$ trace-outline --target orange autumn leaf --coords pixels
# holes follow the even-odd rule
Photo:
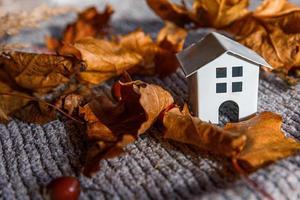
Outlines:
[[[236,123],[231,123],[227,124],[224,128],[225,131],[233,132],[237,132],[247,137],[246,144],[242,150],[235,158],[241,167],[247,172],[252,172],[258,169],[285,157],[292,155],[300,150],[300,143],[291,138],[286,138],[284,134],[281,130],[282,121],[282,117],[276,114],[269,112],[263,112],[248,120],[242,122]]]
[[[157,73],[163,76],[165,76],[175,71],[179,65],[175,56],[176,53],[182,49],[185,38],[187,34],[185,30],[174,26],[167,26],[159,33],[157,42],[154,42],[151,37],[140,30],[138,30],[111,40],[90,38],[86,38],[78,41],[74,44],[74,48],[80,52],[80,56],[87,66],[86,71],[82,72],[78,75],[79,79],[92,84],[99,84],[106,80],[119,75],[127,71],[132,74],[153,75]]]
[[[176,107],[164,113],[163,121],[164,131],[164,138],[188,144],[191,144],[196,146],[203,150],[205,150],[216,154],[229,156],[229,157],[237,155],[243,148],[245,144],[246,140],[246,136],[237,132],[230,132],[223,129],[215,125],[201,121],[201,120],[195,117],[191,116],[186,105],[181,112],[178,107]]]
[[[3,82],[2,83],[0,78],[0,122],[3,123],[9,121],[11,116],[12,115],[23,107],[27,105],[30,101],[30,100],[22,98],[17,97],[15,96],[1,95],[1,93],[16,93],[21,95],[25,95],[25,94],[21,92],[17,92],[7,84]]]
[[[297,26],[298,22],[300,19],[300,7],[289,4],[287,1],[282,0],[280,1],[264,1],[260,7],[250,15],[236,22],[226,29],[228,31],[232,33],[239,42],[254,50],[261,55],[276,69],[283,69],[286,73],[291,69],[300,67],[300,54],[299,50],[300,44],[300,26]],[[270,14],[276,9],[276,13]]]
[[[193,7],[197,16],[197,19],[201,22],[206,26],[214,27],[217,28],[221,28],[226,26],[230,24],[236,20],[241,18],[247,14],[249,12],[247,8],[249,4],[249,0],[195,0]]]
[[[163,110],[173,104],[173,98],[167,91],[156,85],[149,84],[139,81],[130,81],[132,82],[119,83],[120,95],[122,96],[117,101],[113,101],[105,96],[94,97],[93,99],[83,105],[78,104],[78,113],[86,122],[86,133],[91,145],[88,152],[86,163],[84,171],[86,175],[89,175],[99,168],[99,162],[101,159],[118,155],[122,152],[122,148],[136,139],[138,135],[145,133],[155,122]],[[69,100],[78,102],[76,96],[72,95]],[[66,109],[71,108],[68,105]],[[73,107],[70,109],[74,111]]]
[[[155,58],[156,72],[162,77],[164,77],[176,71],[180,65],[175,55],[180,51],[183,49],[185,39],[187,36],[187,32],[186,30],[175,25],[171,23],[166,23],[166,25],[160,30],[156,39],[156,41],[159,47],[158,53],[157,53]]]
[[[230,24],[236,20],[241,18],[246,15],[249,11],[247,9],[249,2],[248,0],[195,0],[193,4],[193,8],[189,9],[184,5],[179,5],[172,2],[168,0],[147,0],[148,5],[152,8],[154,12],[164,20],[172,22],[177,25],[183,27],[186,25],[192,24],[197,27],[209,26],[210,27],[221,28],[226,26]]]
[[[237,161],[240,167],[246,172],[252,172],[258,169],[285,157],[292,155],[300,150],[300,143],[290,138],[286,138],[281,130],[282,120],[281,116],[270,112],[263,112],[247,120],[236,123],[229,123],[223,128],[202,121],[196,117],[192,117],[186,107],[181,111],[176,107],[164,113],[163,119],[164,133],[164,138],[170,139],[176,141],[197,146],[201,149],[216,154],[226,156]]]
[[[194,22],[194,23],[197,22],[193,19],[193,15],[188,9],[185,5],[181,5],[173,3],[169,0],[147,0],[147,2],[150,8],[160,17],[164,20],[172,22],[178,26],[183,27],[187,24]]]
[[[112,14],[113,14],[113,10],[111,6],[107,5],[102,13],[98,13],[97,9],[94,7],[90,7],[78,14],[78,19],[73,23],[68,25],[64,31],[61,41],[51,37],[46,38],[46,43],[47,47],[51,50],[57,51],[61,51],[63,44],[72,44],[78,40],[89,36],[94,37],[105,35],[109,26],[108,24]]]
[[[61,84],[68,82],[70,77],[78,71],[80,70],[81,66],[80,62],[74,58],[70,58],[61,56],[45,54],[40,54],[20,52],[11,52],[9,53],[4,53],[0,55],[0,72],[1,76],[14,82],[14,84],[21,88],[26,89],[33,92],[45,93],[50,91]]]

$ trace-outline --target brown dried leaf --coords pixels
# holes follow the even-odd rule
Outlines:
[[[72,44],[77,41],[83,38],[88,37],[94,37],[104,35],[107,33],[108,24],[112,14],[114,13],[112,7],[108,5],[102,13],[98,13],[95,7],[91,7],[78,14],[78,19],[74,23],[67,25],[63,35],[61,42],[56,39],[50,37],[46,38],[46,42],[47,46],[50,50],[60,51],[61,54],[66,55],[65,49],[61,49],[63,46],[63,44]]]
[[[249,0],[195,0],[193,7],[196,13],[197,17],[198,20],[202,22],[205,26],[208,26],[217,28],[221,28],[226,26],[230,24],[236,20],[241,18],[247,14],[249,12],[247,8],[249,4]]]
[[[21,88],[27,89],[33,92],[38,92],[42,93],[49,92],[60,84],[65,83],[69,81],[69,77],[78,71],[80,67],[80,63],[76,59],[53,55],[44,54],[40,54],[20,52],[10,52],[12,53],[0,54],[0,76],[6,79],[10,79],[10,82],[14,81],[17,86]]]
[[[231,132],[224,130],[217,126],[204,122],[199,119],[195,117],[191,116],[186,106],[181,112],[178,107],[176,107],[164,113],[163,124],[165,128],[164,134],[164,138],[165,138],[180,142],[194,145],[202,149],[216,154],[229,156],[229,157],[237,155],[243,148],[245,144],[246,140],[246,136],[238,132],[231,131]]]
[[[173,99],[169,93],[158,86],[137,81],[134,81],[120,84],[121,101],[115,103],[106,97],[97,97],[84,106],[79,108],[79,112],[84,118],[87,123],[87,134],[88,138],[93,144],[88,153],[87,158],[87,163],[84,170],[87,175],[89,175],[98,169],[99,160],[108,157],[119,154],[124,146],[134,141],[138,135],[146,132],[153,124],[159,116],[160,113],[170,105],[173,104]]]
[[[157,43],[159,47],[159,50],[155,58],[156,70],[158,74],[162,77],[166,76],[176,71],[180,65],[176,57],[176,53],[177,53],[183,49],[184,42],[187,35],[187,31],[186,30],[175,25],[171,23],[166,23],[166,25],[162,28],[158,34],[157,39]]]
[[[232,24],[227,30],[233,34],[239,42],[254,50],[261,55],[277,70],[284,71],[287,73],[293,68],[298,68],[300,65],[300,54],[299,50],[300,46],[300,26],[298,26],[298,22],[300,19],[300,7],[289,4],[287,1],[281,0],[272,1],[266,0],[262,4],[258,9],[246,17]]]
[[[169,74],[175,71],[179,65],[175,56],[178,51],[182,49],[183,43],[186,36],[186,31],[174,26],[168,26],[161,31],[157,43],[154,42],[149,35],[146,35],[143,31],[139,30],[110,41],[103,39],[86,38],[76,42],[74,46],[80,53],[83,60],[87,65],[87,70],[79,74],[78,78],[89,83],[98,84],[112,77],[117,76],[127,71],[132,74],[154,75],[156,72],[164,76]]]
[[[249,2],[248,0],[195,0],[193,5],[193,9],[189,9],[184,5],[180,5],[172,3],[168,0],[147,0],[148,5],[152,8],[154,12],[164,20],[170,21],[179,26],[183,27],[186,25],[192,24],[197,27],[208,26],[217,28],[221,28],[226,26],[230,24],[236,20],[241,18],[246,15],[249,11],[247,9]]]
[[[282,120],[282,116],[269,112],[263,112],[258,115],[248,120],[242,122],[236,123],[230,123],[225,126],[224,131],[237,132],[247,137],[246,144],[243,149],[240,153],[236,158],[238,163],[244,170],[248,172],[252,172],[262,167],[274,162],[279,159],[292,155],[300,150],[300,143],[291,138],[286,138],[281,130]]]
[[[182,27],[187,24],[194,22],[196,22],[193,18],[193,14],[191,14],[189,10],[183,5],[179,5],[171,2],[172,1],[166,0],[147,0],[147,2],[150,8],[152,8],[155,13],[164,20],[170,21],[179,26]]]
[[[16,118],[25,122],[31,123],[44,124],[49,122],[55,120],[57,116],[56,114],[57,114],[55,110],[47,105],[40,103],[36,101],[32,101],[20,109],[15,111],[12,116]]]
[[[3,82],[1,82],[1,77],[0,80],[0,122],[2,123],[6,122],[5,123],[9,121],[11,116],[17,111],[21,109],[23,107],[27,105],[30,101],[30,100],[22,98],[16,96],[6,95],[1,95],[1,93],[14,93],[22,95],[26,95],[23,93],[14,91],[9,85]]]

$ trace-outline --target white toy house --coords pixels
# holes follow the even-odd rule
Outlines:
[[[235,112],[231,113],[233,116],[231,121],[237,121],[253,114],[257,112],[259,74],[260,66],[272,68],[263,58],[253,51],[237,42],[213,31],[203,39],[187,48],[176,55],[188,80],[189,85],[190,101],[193,113],[198,116],[201,120],[214,123],[219,123],[219,116],[220,112],[225,107],[229,109],[234,108]]]

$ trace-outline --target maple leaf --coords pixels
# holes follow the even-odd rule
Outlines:
[[[281,130],[282,121],[282,117],[278,115],[271,112],[263,112],[248,120],[237,123],[231,123],[227,124],[224,128],[225,131],[233,132],[237,132],[246,136],[247,138],[246,144],[242,150],[235,158],[241,167],[247,172],[252,172],[271,163],[275,161],[286,157],[292,155],[300,150],[300,143],[295,140],[291,138],[286,138],[284,134]]]
[[[4,95],[0,95],[0,122],[2,123],[6,122],[5,123],[9,121],[11,115],[15,112],[23,107],[28,104],[30,100],[13,96]],[[10,93],[15,92],[9,85],[5,83],[0,81],[0,94],[3,93]],[[25,95],[25,94],[20,92],[16,92],[16,93],[21,95]]]
[[[173,99],[171,95],[160,87],[156,85],[149,84],[139,81],[132,81],[134,82],[120,83],[120,88],[121,100],[114,102],[106,97],[102,96],[93,99],[86,104],[79,107],[79,114],[83,117],[87,124],[87,136],[92,145],[88,152],[85,168],[85,174],[89,175],[99,168],[99,160],[100,160],[108,156],[117,155],[122,152],[122,148],[129,143],[134,141],[138,135],[145,133],[153,124],[157,119],[162,111],[170,105],[173,104]]]
[[[249,2],[248,0],[195,0],[193,4],[193,8],[189,9],[184,5],[179,5],[167,0],[147,0],[148,5],[152,8],[154,12],[164,20],[172,22],[182,27],[186,25],[192,24],[197,27],[209,26],[210,27],[221,28],[226,26],[230,24],[236,20],[241,18],[249,12],[247,9]]]
[[[62,49],[64,45],[72,44],[80,39],[90,36],[93,37],[104,35],[106,35],[109,21],[113,12],[112,6],[107,5],[102,13],[98,13],[96,7],[90,7],[78,14],[78,19],[73,23],[68,25],[64,31],[63,36],[61,41],[51,37],[46,38],[46,43],[47,47],[51,50],[58,51],[65,55],[64,53],[67,49]]]
[[[150,8],[152,8],[154,12],[164,20],[172,22],[178,26],[183,27],[187,24],[192,23],[196,23],[196,22],[193,15],[185,5],[181,5],[170,2],[172,1],[166,0],[147,0],[147,2]]]
[[[237,21],[230,26],[226,30],[233,34],[238,41],[252,49],[264,57],[274,68],[284,70],[286,74],[293,68],[298,68],[300,65],[300,54],[299,50],[300,46],[300,27],[296,25],[300,18],[300,8],[290,4],[283,0],[279,1],[269,1],[267,0],[255,11],[246,17]],[[277,12],[272,14],[275,10]]]
[[[178,107],[172,108],[164,113],[162,120],[165,129],[164,132],[164,138],[188,144],[191,144],[209,152],[230,158],[236,160],[239,166],[246,172],[252,172],[277,160],[292,155],[300,150],[300,143],[291,138],[286,138],[281,130],[282,120],[281,116],[270,112],[263,112],[245,121],[234,123],[229,123],[223,128],[217,126],[209,123],[204,122],[197,118],[191,116],[186,106],[181,112]]]
[[[50,91],[59,85],[63,83],[67,83],[69,81],[69,77],[81,69],[81,65],[79,61],[75,59],[61,56],[45,54],[40,54],[20,52],[11,52],[9,53],[4,53],[0,55],[0,75],[3,79],[10,80],[9,82],[14,82],[14,84],[21,88],[26,89],[32,92],[46,93]]]
[[[181,112],[178,107],[173,108],[164,113],[162,124],[163,123],[165,129],[164,132],[164,138],[169,139],[180,142],[194,145],[202,149],[216,154],[230,156],[234,156],[238,154],[243,148],[247,139],[245,135],[238,133],[240,132],[227,131],[215,125],[201,121],[199,118],[191,116],[186,105]]]
[[[159,33],[157,42],[154,42],[151,37],[140,30],[135,31],[126,35],[110,40],[103,39],[87,38],[77,41],[74,45],[75,49],[80,52],[80,56],[87,66],[86,71],[82,72],[78,75],[79,79],[92,84],[98,84],[112,77],[118,76],[126,71],[132,74],[151,75],[158,73],[162,76],[165,76],[175,71],[179,65],[177,59],[175,58],[175,54],[182,49],[184,40],[187,34],[185,30],[174,26],[167,26]]]
[[[197,19],[202,22],[205,26],[208,26],[217,28],[221,28],[226,26],[230,24],[236,20],[241,18],[246,15],[249,11],[247,9],[249,2],[248,0],[195,0],[193,7],[197,16]]]

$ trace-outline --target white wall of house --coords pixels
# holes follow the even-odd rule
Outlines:
[[[237,103],[239,107],[239,119],[246,117],[256,112],[257,112],[258,89],[259,75],[259,66],[240,58],[228,53],[225,53],[205,66],[201,67],[197,72],[198,92],[198,100],[195,102],[198,102],[198,117],[203,120],[214,123],[219,123],[219,108],[222,103],[231,100]],[[243,66],[243,77],[232,77],[232,66]],[[227,67],[227,78],[216,78],[216,68],[220,67]],[[216,93],[216,83],[227,83],[227,93]],[[232,82],[239,82],[239,81],[243,82],[242,92],[232,92]],[[191,95],[195,98],[197,96]]]

